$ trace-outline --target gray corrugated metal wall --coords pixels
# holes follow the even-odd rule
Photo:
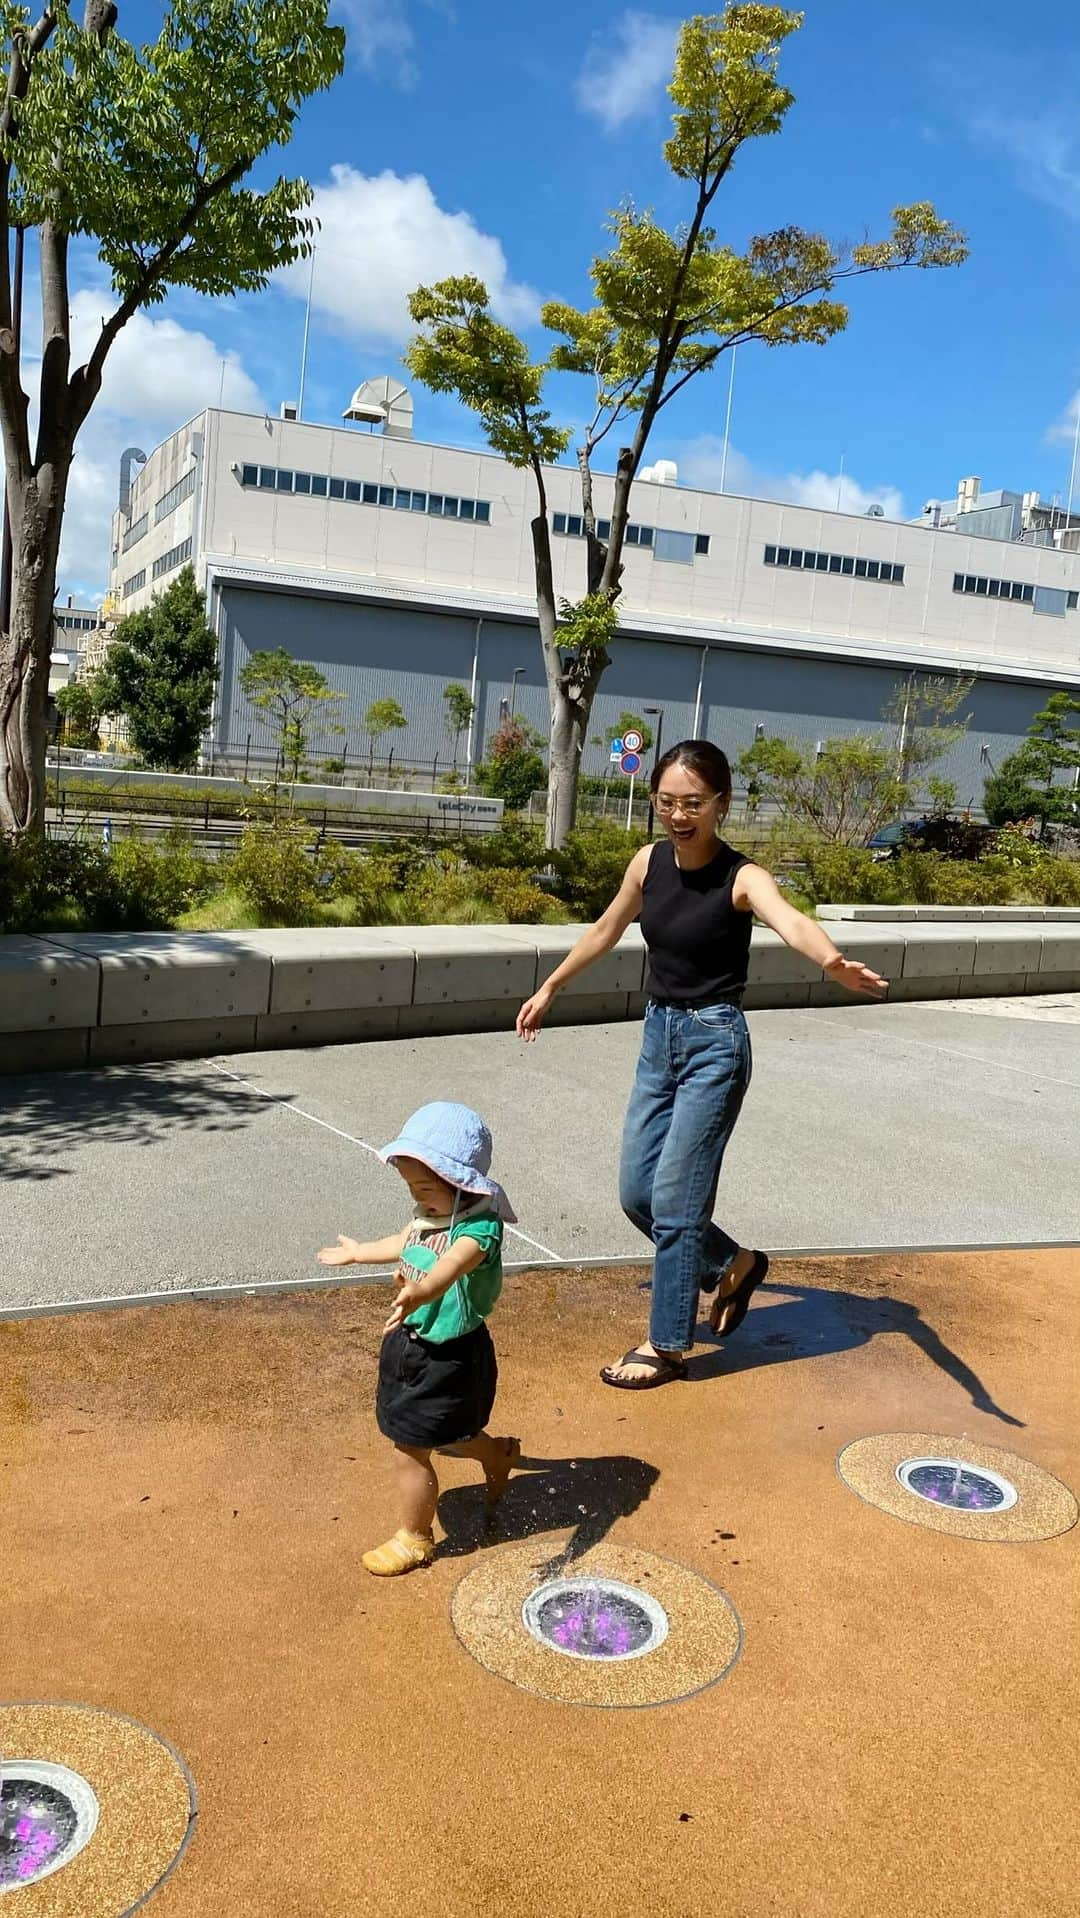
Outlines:
[[[223,594],[222,674],[215,738],[216,757],[242,758],[248,733],[264,748],[269,736],[239,690],[237,673],[253,650],[279,647],[317,664],[343,699],[328,711],[326,726],[342,726],[344,735],[325,730],[312,744],[311,758],[338,757],[346,743],[351,761],[367,749],[360,730],[363,713],[373,700],[393,696],[409,719],[407,730],[379,741],[380,758],[392,743],[396,758],[418,762],[451,759],[442,692],[449,681],[470,685],[478,622],[471,617],[365,605],[353,601],[228,587]],[[732,758],[753,741],[759,723],[769,733],[807,741],[876,730],[884,704],[908,676],[901,668],[713,646],[706,659],[699,731],[724,747]],[[590,733],[606,741],[623,709],[641,712],[646,703],[664,706],[663,741],[667,745],[691,734],[702,656],[701,646],[678,641],[620,638],[595,703]],[[480,633],[475,758],[499,720],[500,703],[512,699],[514,669],[525,668],[516,688],[516,712],[546,736],[548,728],[547,694],[535,628],[484,618]],[[972,716],[966,737],[939,770],[957,782],[961,803],[979,802],[986,773],[1014,746],[1047,696],[1045,688],[988,680],[977,685],[967,706]],[[606,744],[589,748],[584,769],[601,773],[607,765]]]

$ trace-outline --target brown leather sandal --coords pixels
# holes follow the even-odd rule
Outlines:
[[[677,1380],[685,1380],[687,1376],[686,1364],[682,1358],[664,1357],[634,1349],[623,1356],[616,1366],[608,1366],[601,1369],[600,1376],[604,1383],[617,1389],[636,1390],[650,1389]],[[643,1378],[623,1378],[618,1376],[618,1367],[632,1364],[647,1367],[653,1376]]]

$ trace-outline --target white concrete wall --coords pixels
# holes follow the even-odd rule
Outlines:
[[[532,606],[531,517],[535,510],[533,482],[492,455],[366,433],[212,410],[157,449],[134,484],[132,517],[150,508],[148,536],[119,560],[113,580],[122,582],[146,562],[147,586],[122,604],[133,611],[152,595],[152,560],[188,534],[197,518],[196,569],[202,581],[213,560],[268,578],[281,575],[414,600],[442,599],[483,612]],[[1072,590],[1080,589],[1080,555],[915,526],[639,481],[633,492],[632,518],[660,529],[709,534],[710,552],[683,566],[631,547],[625,551],[624,618],[642,630],[704,636],[762,638],[796,649],[1056,678],[1058,684],[1080,683],[1080,609],[1059,618],[1035,613],[1030,605],[956,593],[952,581],[958,571]],[[247,489],[232,468],[259,464],[491,501],[491,524],[482,525],[382,507]],[[766,544],[899,562],[906,569],[903,585],[764,565]],[[160,528],[152,524],[154,503],[190,463],[193,433],[205,435],[199,491]],[[571,537],[553,536],[556,590],[573,599],[584,591],[584,542]],[[549,510],[580,510],[576,472],[565,466],[548,470]],[[610,510],[611,481],[597,479],[598,513]]]

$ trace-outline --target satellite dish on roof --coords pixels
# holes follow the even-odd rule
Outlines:
[[[866,516],[876,518],[884,518],[884,509],[880,504],[876,503],[870,506],[867,510]]]

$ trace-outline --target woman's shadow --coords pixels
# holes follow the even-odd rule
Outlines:
[[[485,1506],[483,1485],[453,1487],[442,1494],[437,1511],[446,1535],[437,1556],[464,1556],[488,1545],[570,1530],[571,1536],[543,1569],[548,1577],[559,1573],[601,1541],[618,1519],[631,1516],[646,1501],[660,1474],[656,1467],[631,1455],[547,1459],[522,1457],[498,1506],[491,1511]]]
[[[763,1302],[770,1293],[778,1301],[750,1312],[737,1333],[737,1344],[729,1348],[705,1326],[697,1334],[715,1348],[688,1360],[689,1378],[699,1380],[732,1375],[761,1367],[856,1349],[882,1334],[901,1333],[968,1395],[974,1408],[1012,1427],[1023,1428],[1026,1422],[1000,1407],[972,1368],[950,1348],[914,1304],[884,1294],[872,1295],[781,1282],[763,1285],[756,1297]]]

